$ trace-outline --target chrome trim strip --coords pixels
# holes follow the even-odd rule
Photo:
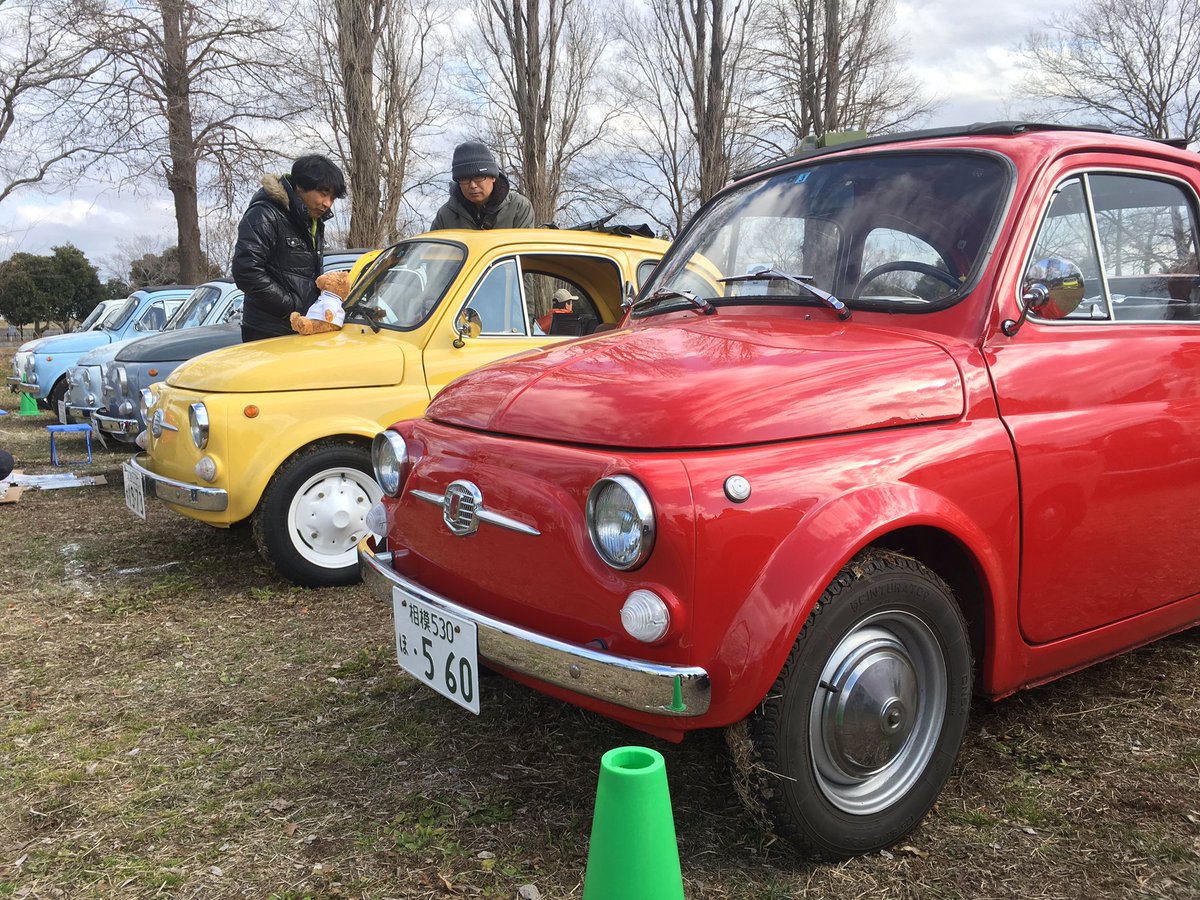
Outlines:
[[[376,553],[365,538],[357,547],[363,581],[381,601],[391,604],[396,590],[476,623],[479,657],[505,669],[540,680],[560,688],[634,710],[673,718],[700,716],[707,712],[711,699],[711,684],[707,671],[698,667],[669,666],[605,653],[567,643],[491,617],[458,604],[396,573],[391,567],[392,553]],[[673,700],[677,684],[682,702],[677,704]]]
[[[481,505],[476,511],[476,517],[481,521],[531,536],[540,536],[540,531],[519,521],[489,510]],[[418,498],[441,508],[445,499],[444,495],[413,489],[408,492]]]
[[[129,465],[143,477],[147,495],[155,497],[166,502],[196,510],[217,512],[225,510],[228,505],[228,496],[226,491],[219,489],[202,487],[174,480],[156,474],[146,468],[140,461],[147,454],[139,454],[129,459]]]
[[[101,431],[117,434],[136,434],[142,430],[140,422],[136,419],[118,418],[104,415],[95,411],[91,417]]]

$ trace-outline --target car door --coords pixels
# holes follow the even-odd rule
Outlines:
[[[568,338],[538,334],[537,319],[548,311],[552,292],[562,286],[579,299],[575,300],[576,312],[586,313],[596,324],[618,320],[625,274],[616,259],[599,254],[545,251],[504,255],[490,262],[463,297],[461,293],[428,341],[423,354],[426,376],[431,397],[457,376],[490,362]]]
[[[1024,291],[1069,260],[1082,272],[1084,299],[1063,318],[1049,322],[1034,315],[1010,338],[997,333],[989,347],[1000,414],[1014,441],[1020,479],[1022,526],[1019,621],[1027,640],[1039,644],[1101,627],[1193,595],[1200,584],[1200,559],[1185,537],[1200,505],[1200,274],[1197,270],[1197,197],[1188,182],[1162,174],[1109,171],[1075,172],[1059,181],[1025,265]]]

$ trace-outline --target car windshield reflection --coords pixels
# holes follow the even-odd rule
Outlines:
[[[466,251],[458,245],[437,241],[408,241],[390,247],[372,264],[361,284],[356,284],[348,303],[348,314],[357,319],[365,319],[382,327],[408,330],[420,325],[437,306],[465,260]]]

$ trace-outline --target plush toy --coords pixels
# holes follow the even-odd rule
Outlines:
[[[321,292],[317,300],[302,317],[298,312],[291,313],[289,320],[293,331],[303,335],[315,334],[339,330],[344,322],[344,312],[343,303],[349,292],[352,283],[348,272],[327,272],[317,277],[316,283]]]

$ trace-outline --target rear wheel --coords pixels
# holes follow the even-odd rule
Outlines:
[[[888,847],[914,829],[933,805],[953,767],[967,725],[972,689],[972,661],[966,624],[948,586],[928,568],[911,558],[883,551],[867,551],[846,566],[822,596],[810,616],[766,700],[730,738],[741,768],[740,784],[752,805],[766,813],[777,832],[802,850],[818,857],[844,858]]]
[[[380,499],[382,492],[373,480],[369,450],[351,443],[324,441],[303,449],[284,463],[272,478],[253,517],[254,537],[262,555],[283,575],[300,586],[313,587],[350,584],[359,580],[357,545],[367,532],[365,517],[370,507]]]
[[[40,401],[57,419],[59,406],[59,402],[65,400],[69,391],[69,387],[65,375],[56,381],[45,401]],[[75,424],[78,420],[67,414],[65,424]]]

